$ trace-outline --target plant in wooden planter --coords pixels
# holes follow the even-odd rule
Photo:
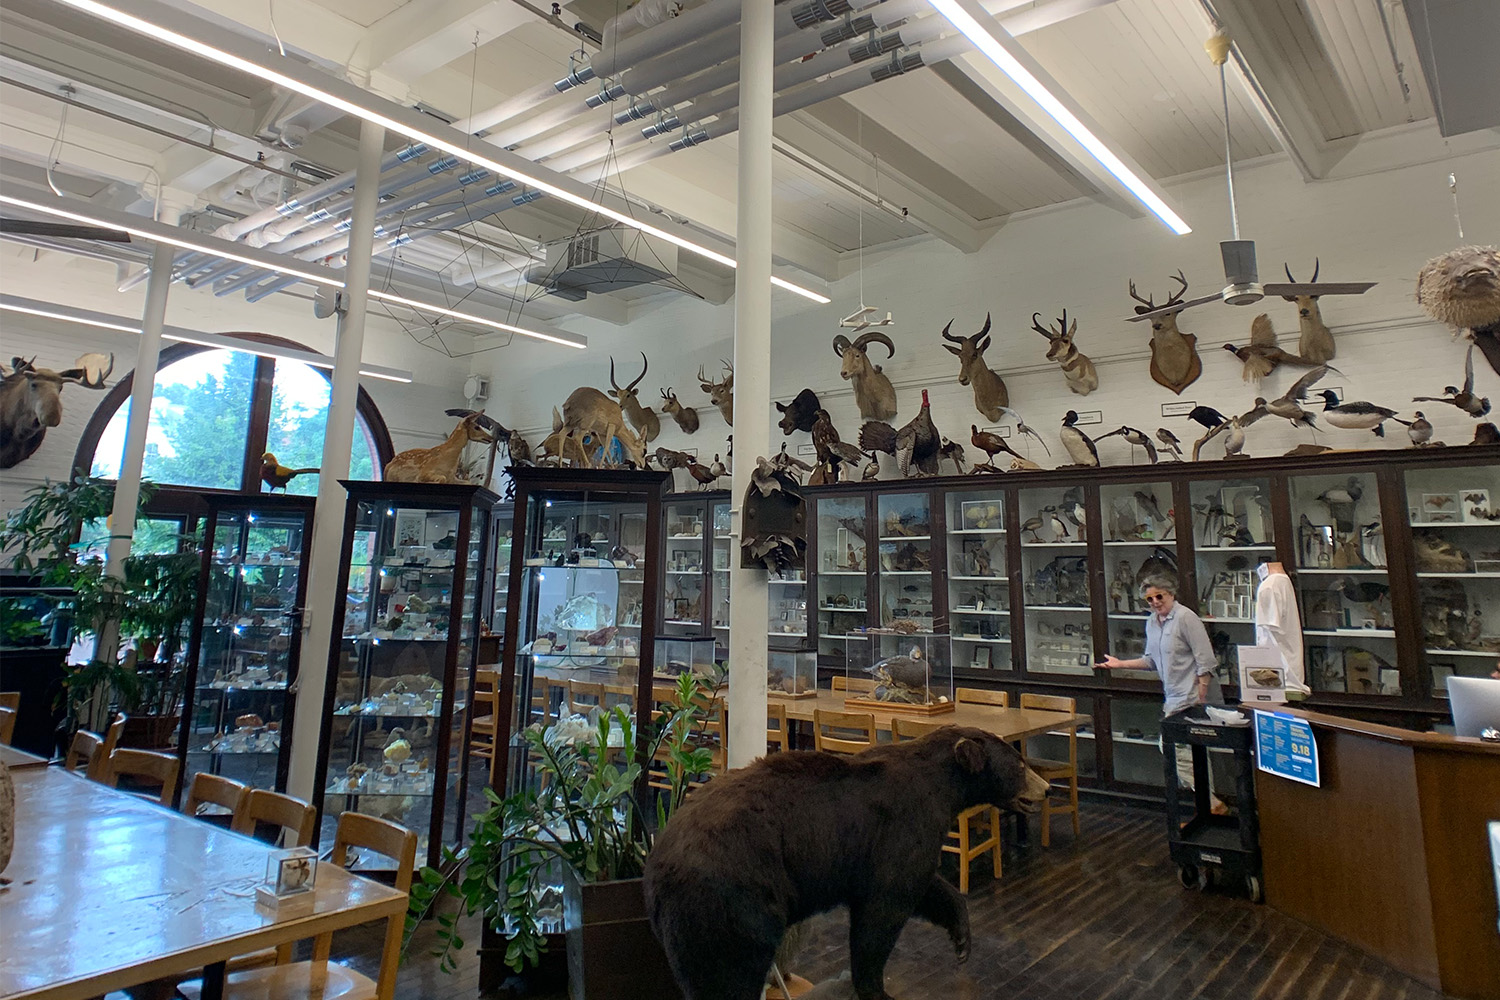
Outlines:
[[[686,795],[690,780],[712,770],[712,755],[698,740],[711,691],[703,680],[688,672],[678,677],[674,703],[654,719],[646,740],[644,761],[655,762],[665,780],[652,808],[637,795],[644,762],[639,758],[617,763],[620,748],[636,747],[634,719],[622,705],[600,715],[596,728],[584,736],[568,725],[530,726],[523,739],[542,781],[504,800],[486,788],[492,808],[477,817],[465,848],[446,851],[441,868],[423,868],[412,888],[406,938],[443,897],[455,898],[463,915],[481,914],[486,924],[507,938],[506,964],[518,972],[540,961],[548,928],[561,917],[566,930],[570,987],[573,996],[627,996],[597,979],[601,965],[613,965],[652,997],[677,995],[663,956],[646,922],[640,877],[654,837]],[[459,913],[438,913],[439,967],[452,972],[464,943],[455,928]],[[661,975],[659,988],[648,983],[653,957]],[[589,953],[608,950],[609,962],[592,961]],[[556,889],[562,883],[561,913]]]

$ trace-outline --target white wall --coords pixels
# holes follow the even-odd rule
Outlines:
[[[1103,411],[1099,433],[1125,423],[1151,432],[1164,425],[1189,442],[1198,426],[1180,418],[1161,419],[1159,404],[1192,399],[1232,414],[1248,409],[1255,395],[1279,396],[1302,370],[1278,369],[1259,389],[1242,381],[1240,363],[1220,345],[1245,342],[1252,317],[1269,311],[1287,349],[1296,350],[1296,308],[1278,298],[1244,309],[1213,303],[1183,314],[1181,327],[1197,335],[1205,374],[1178,398],[1149,379],[1148,325],[1124,323],[1134,304],[1126,293],[1130,278],[1162,301],[1179,266],[1191,282],[1190,296],[1211,293],[1223,285],[1217,242],[1229,234],[1223,176],[1212,174],[1167,185],[1169,200],[1196,229],[1189,237],[1175,237],[1153,219],[1134,219],[1088,201],[1012,219],[980,252],[968,256],[935,241],[866,259],[864,282],[867,304],[894,312],[897,356],[884,366],[898,387],[900,425],[916,413],[922,388],[931,389],[933,419],[944,434],[967,443],[971,423],[984,424],[967,389],[957,385],[957,360],[940,348],[939,330],[952,317],[955,332],[975,333],[990,310],[995,320],[988,361],[1005,377],[1013,406],[1050,439],[1052,459],[1033,451],[1043,466],[1066,462],[1055,435],[1068,408]],[[1322,280],[1379,281],[1366,295],[1322,298],[1322,313],[1338,342],[1337,374],[1324,380],[1352,400],[1367,400],[1411,414],[1413,395],[1432,394],[1461,379],[1465,345],[1421,314],[1414,300],[1415,276],[1424,261],[1459,244],[1446,176],[1456,170],[1464,193],[1465,242],[1500,243],[1500,151],[1493,150],[1343,179],[1304,184],[1288,161],[1275,157],[1237,172],[1242,235],[1257,240],[1262,281],[1280,280],[1283,260],[1305,281],[1319,256]],[[675,385],[682,401],[700,404],[704,428],[689,439],[665,422],[660,445],[695,446],[705,459],[723,448],[726,429],[696,385],[698,364],[714,369],[731,352],[733,308],[683,299],[623,330],[587,321],[573,326],[592,340],[586,352],[524,343],[495,354],[487,371],[494,378],[489,413],[528,430],[535,442],[550,426],[550,410],[581,384],[607,388],[610,353],[627,379],[638,371],[638,348],[645,347],[653,362],[641,394],[658,402],[657,386]],[[784,402],[806,385],[817,391],[846,440],[858,434],[858,413],[830,345],[839,319],[859,306],[858,276],[838,282],[827,307],[778,292],[773,330],[773,394]],[[1045,361],[1046,342],[1030,328],[1033,310],[1054,318],[1065,305],[1078,322],[1078,346],[1098,364],[1101,388],[1086,398],[1070,394],[1056,365]],[[1277,455],[1312,436],[1269,418],[1251,428],[1245,451],[1253,455]],[[1328,428],[1317,440],[1338,447],[1398,447],[1408,445],[1403,428],[1390,424],[1384,443],[1369,433]],[[1470,441],[1474,423],[1451,406],[1425,404],[1438,436],[1451,444]],[[1442,151],[1419,146],[1434,132],[1409,130],[1370,140],[1422,160]],[[1500,404],[1500,378],[1480,360],[1476,388]],[[1101,447],[1107,464],[1128,464],[1129,446],[1114,438]]]

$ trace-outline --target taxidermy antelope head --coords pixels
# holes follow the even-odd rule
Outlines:
[[[643,444],[627,424],[621,406],[604,393],[591,387],[580,387],[570,394],[562,406],[563,431],[581,444],[589,441],[589,449],[601,445],[603,452],[602,461],[608,462],[613,440],[618,440],[627,460],[637,468],[645,468],[645,453]],[[549,448],[549,453],[562,454],[561,449],[554,452]]]
[[[1196,352],[1196,336],[1180,332],[1176,322],[1189,284],[1180,270],[1173,278],[1179,285],[1178,289],[1160,308],[1154,304],[1153,297],[1141,298],[1137,293],[1135,283],[1130,281],[1129,294],[1138,304],[1134,311],[1139,315],[1166,310],[1150,318],[1152,329],[1150,372],[1154,380],[1178,394],[1199,377],[1202,371],[1201,361]]]
[[[12,468],[35,453],[40,446],[48,428],[58,426],[62,417],[61,393],[64,384],[77,384],[89,389],[104,389],[104,379],[113,371],[113,355],[91,353],[78,357],[74,368],[58,371],[35,367],[34,359],[13,358],[10,367],[0,363],[0,469]]]
[[[979,333],[966,337],[950,335],[951,320],[941,333],[945,341],[944,348],[960,360],[959,384],[973,387],[975,406],[990,421],[998,421],[1008,403],[1008,391],[1001,377],[987,366],[983,354],[990,345],[991,316],[987,313],[985,324]]]
[[[702,390],[710,396],[711,401],[719,411],[728,425],[733,426],[733,366],[729,361],[720,359],[726,375],[722,381],[715,382],[707,377],[701,364],[698,376]]]
[[[484,411],[472,411],[462,418],[444,442],[436,447],[411,449],[395,454],[385,468],[382,476],[386,481],[429,483],[461,483],[460,472],[463,448],[470,442],[490,444],[494,437],[484,429]]]
[[[682,431],[687,434],[691,434],[697,431],[700,425],[699,415],[695,408],[682,406],[671,387],[659,390],[663,399],[662,412],[672,417]]]
[[[897,411],[896,392],[888,377],[883,374],[881,366],[871,363],[867,356],[868,345],[873,342],[886,346],[889,358],[894,356],[894,344],[885,333],[869,331],[860,334],[853,342],[841,334],[833,338],[833,351],[842,359],[841,376],[844,380],[851,381],[860,414],[865,419],[888,420],[893,418]]]
[[[1069,388],[1074,394],[1087,395],[1098,388],[1098,377],[1096,368],[1091,359],[1079,352],[1074,344],[1077,322],[1076,317],[1070,328],[1065,308],[1055,330],[1044,327],[1040,322],[1039,313],[1033,313],[1033,329],[1049,340],[1048,359],[1059,364]]]
[[[610,361],[610,379],[612,388],[607,394],[618,400],[624,413],[632,425],[640,434],[643,443],[648,443],[660,434],[660,421],[656,413],[647,407],[643,407],[639,401],[637,387],[647,372],[649,364],[645,355],[642,351],[643,370],[640,376],[623,388],[618,385],[615,379],[615,370],[613,357]]]
[[[1335,357],[1336,349],[1332,333],[1322,321],[1316,294],[1315,295],[1283,296],[1288,302],[1295,302],[1298,308],[1300,335],[1297,354],[1316,364],[1324,363]],[[1320,261],[1315,257],[1315,268],[1309,283],[1317,282]],[[1288,265],[1283,263],[1289,282],[1298,283],[1290,271]]]

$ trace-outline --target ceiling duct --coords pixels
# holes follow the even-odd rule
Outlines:
[[[1449,137],[1500,125],[1500,87],[1496,81],[1495,61],[1496,43],[1500,36],[1500,4],[1493,0],[1403,0],[1419,61],[1434,102],[1441,136]]]
[[[546,246],[546,264],[530,269],[525,276],[527,281],[546,288],[553,294],[575,301],[581,300],[589,293],[600,294],[660,282],[676,282],[677,249],[675,245],[624,226],[612,226],[588,231]]]

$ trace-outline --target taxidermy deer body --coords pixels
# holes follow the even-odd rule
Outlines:
[[[1318,304],[1319,296],[1311,295],[1283,296],[1288,301],[1294,301],[1298,309],[1300,336],[1297,354],[1314,365],[1325,363],[1335,357],[1336,348],[1332,333],[1322,321]],[[1310,282],[1316,283],[1318,276],[1319,262],[1315,261],[1315,268]],[[1288,266],[1284,264],[1284,269],[1290,282],[1295,283]]]
[[[32,361],[14,357],[10,366],[0,365],[0,468],[9,469],[30,457],[40,446],[48,428],[58,426],[62,417],[61,393],[64,384],[76,384],[93,389],[103,389],[105,379],[113,370],[113,355],[90,353],[77,358],[74,368],[58,371],[35,367]]]
[[[1098,373],[1091,359],[1079,352],[1074,343],[1077,322],[1076,317],[1070,328],[1065,309],[1055,331],[1041,326],[1038,313],[1033,313],[1033,329],[1048,339],[1050,344],[1046,358],[1059,364],[1070,389],[1074,394],[1087,395],[1098,388]]]
[[[644,446],[627,424],[621,406],[604,393],[591,387],[581,387],[574,390],[563,404],[562,410],[563,430],[581,444],[589,438],[604,449],[606,456],[611,447],[611,439],[618,439],[628,459],[638,468],[645,468]],[[592,464],[586,459],[584,465]]]
[[[841,334],[833,338],[833,352],[842,359],[841,377],[852,384],[857,405],[862,419],[889,420],[896,416],[897,406],[895,389],[890,380],[883,372],[881,366],[871,363],[867,355],[868,345],[873,342],[882,344],[888,351],[888,358],[894,356],[894,344],[887,335],[873,331],[861,333],[853,342]]]
[[[691,434],[697,431],[700,425],[700,419],[696,409],[682,405],[671,388],[659,389],[663,399],[662,412],[670,416],[685,434]]]
[[[550,464],[567,464],[575,466],[586,466],[589,462],[588,453],[594,443],[591,435],[585,435],[583,440],[578,439],[565,429],[564,420],[555,406],[553,410],[552,433],[542,442],[541,449],[545,461]]]
[[[1177,318],[1181,312],[1180,308],[1151,317],[1152,332],[1150,373],[1155,381],[1178,394],[1200,377],[1202,372],[1201,360],[1196,351],[1196,336],[1182,333],[1177,326]],[[1188,284],[1180,270],[1174,279],[1181,286],[1161,308],[1169,308],[1183,301]],[[1130,296],[1142,305],[1134,307],[1139,315],[1157,310],[1151,297],[1145,299],[1139,298],[1133,280],[1130,284]]]
[[[458,475],[463,448],[470,442],[489,444],[493,437],[481,427],[482,410],[471,413],[462,419],[442,444],[432,448],[409,449],[394,456],[384,469],[383,477],[386,481],[429,483],[457,483],[462,481]]]
[[[953,336],[949,333],[951,322],[941,331],[943,339],[959,346],[944,344],[945,349],[960,359],[959,385],[972,386],[976,409],[990,421],[998,421],[1009,402],[1007,388],[1001,377],[987,366],[983,355],[992,342],[988,335],[991,327],[991,316],[987,313],[985,324],[979,333],[967,337]]]
[[[711,401],[725,419],[726,424],[733,426],[733,366],[727,361],[720,360],[727,375],[722,381],[716,382],[707,377],[701,365],[698,377],[702,390],[709,395]]]
[[[615,380],[614,362],[611,356],[610,379],[612,388],[607,394],[618,401],[624,414],[640,436],[643,444],[654,440],[660,433],[660,421],[658,415],[651,409],[640,404],[637,387],[650,367],[645,355],[642,351],[643,370],[640,376],[622,389]]]

